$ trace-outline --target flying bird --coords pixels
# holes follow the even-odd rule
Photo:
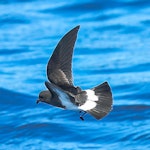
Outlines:
[[[78,31],[80,27],[81,26],[77,26],[71,30],[66,34],[65,34],[59,42],[54,51],[51,57],[48,62],[47,67],[47,75],[49,82],[47,81],[46,80],[45,84],[48,90],[43,91],[39,93],[39,98],[36,103],[43,102],[59,108],[73,110],[78,110],[80,113],[80,120],[84,120],[83,116],[87,113],[88,113],[97,119],[100,119],[107,115],[111,110],[112,108],[112,93],[109,84],[105,82],[93,88],[85,90],[83,90],[79,87],[75,87],[73,83],[72,72],[72,59],[73,51],[77,36]]]

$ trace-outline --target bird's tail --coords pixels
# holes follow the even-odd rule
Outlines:
[[[87,110],[87,112],[97,119],[100,119],[107,115],[111,110],[112,108],[112,95],[110,87],[107,82],[106,82],[102,83],[103,84],[97,86],[90,90],[93,90],[95,95],[97,96],[97,100],[93,101],[96,103],[96,106],[93,108],[89,110]]]

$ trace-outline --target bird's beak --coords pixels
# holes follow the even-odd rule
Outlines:
[[[40,101],[40,99],[39,99],[36,101],[37,105]]]

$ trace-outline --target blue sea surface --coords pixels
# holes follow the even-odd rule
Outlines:
[[[97,150],[150,150],[150,0],[85,0],[81,1],[75,0],[70,1],[48,0],[0,0],[0,150]],[[79,120],[79,112],[59,109],[43,103],[36,104],[39,92],[45,89],[44,83],[47,79],[46,74],[46,65],[54,49],[61,37],[71,29],[80,24],[78,36],[74,51],[73,62],[74,85],[79,86],[83,89],[89,89],[107,80],[112,88],[114,103],[113,109],[110,114],[100,121],[96,120],[90,115],[85,115],[85,121]]]

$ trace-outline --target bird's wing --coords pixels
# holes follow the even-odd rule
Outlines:
[[[51,81],[53,83],[59,85],[57,86],[61,86],[65,85],[69,87],[69,86],[73,86],[72,71],[72,60],[73,50],[77,36],[77,32],[78,32],[80,26],[78,26],[74,28],[66,34],[65,35],[59,42],[54,51],[48,63],[47,68],[47,74],[49,81]]]

